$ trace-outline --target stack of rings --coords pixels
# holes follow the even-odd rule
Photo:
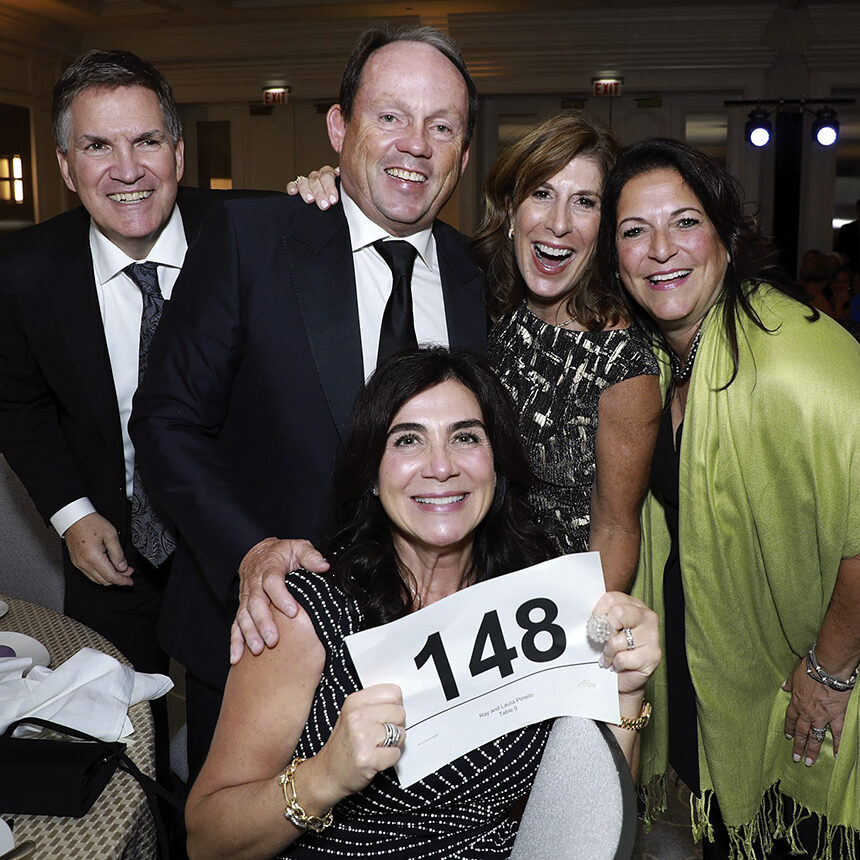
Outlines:
[[[820,728],[813,726],[810,727],[810,732],[813,738],[818,742],[823,742],[826,736],[827,730],[827,725],[823,726],[825,727]]]
[[[595,644],[602,644],[608,640],[615,630],[609,622],[606,614],[597,614],[589,617],[586,627],[586,633],[588,638]],[[631,627],[624,627],[623,632],[625,636],[627,644],[627,650],[634,650],[635,646]]]
[[[400,728],[394,724],[387,722],[384,725],[386,734],[384,739],[378,746],[382,748],[394,747],[399,745],[402,735]]]

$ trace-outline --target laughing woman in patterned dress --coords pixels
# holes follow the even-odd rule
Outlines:
[[[354,857],[406,859],[500,860],[510,855],[516,827],[507,810],[529,792],[549,728],[546,722],[515,730],[457,759],[410,787],[401,787],[392,768],[399,758],[406,718],[399,686],[380,684],[361,689],[343,640],[346,635],[405,615],[472,584],[545,559],[550,549],[529,518],[524,497],[530,476],[509,398],[491,370],[473,356],[437,348],[397,356],[380,366],[359,397],[335,480],[335,528],[329,546],[340,547],[329,574],[293,573],[286,581],[303,610],[292,621],[277,613],[281,642],[257,656],[246,655],[231,671],[211,751],[188,799],[186,814],[191,858]],[[606,643],[600,663],[617,671],[620,713],[631,720],[641,715],[643,686],[660,659],[656,616],[634,597],[616,593],[603,595],[595,608],[617,631]],[[630,761],[638,754],[638,732],[610,727]]]
[[[604,178],[616,158],[617,144],[612,135],[585,114],[576,112],[552,117],[500,154],[487,180],[484,217],[474,244],[486,275],[489,311],[496,321],[489,343],[489,360],[518,407],[521,434],[537,479],[529,498],[534,516],[550,537],[557,553],[600,550],[607,589],[627,590],[635,570],[639,551],[639,510],[646,488],[660,410],[656,362],[646,342],[630,327],[623,308],[596,277],[593,256],[600,216],[600,197]]]

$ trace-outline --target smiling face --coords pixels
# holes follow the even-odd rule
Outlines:
[[[459,381],[447,380],[414,396],[399,409],[392,420],[378,474],[378,489],[380,501],[391,522],[398,556],[414,571],[417,559],[441,555],[458,554],[465,567],[470,559],[475,530],[490,509],[495,489],[494,458],[479,404],[474,394]]]
[[[674,169],[658,169],[635,177],[623,187],[618,204],[616,238],[620,278],[631,296],[652,317],[659,328],[670,340],[681,340],[692,334],[721,292],[728,263],[728,253],[698,199],[680,175]]]
[[[539,317],[549,323],[560,323],[568,315],[564,307],[590,259],[595,245],[600,215],[600,192],[603,182],[602,168],[594,159],[579,155],[526,198],[516,210],[513,217],[514,249],[518,267],[528,289],[526,298],[529,308]]]
[[[403,41],[389,43],[372,54],[364,67],[350,120],[346,121],[338,104],[331,108],[327,118],[330,142],[339,155],[343,188],[369,218],[393,236],[407,236],[430,227],[454,189],[469,157],[465,141],[468,119],[468,96],[465,82],[455,66],[435,48],[419,42]]]
[[[133,259],[143,259],[152,247],[171,216],[183,167],[183,141],[171,141],[155,92],[137,85],[117,88],[89,87],[75,97],[69,111],[70,132],[67,153],[57,152],[60,168],[67,186],[78,195],[98,228],[107,238]]]

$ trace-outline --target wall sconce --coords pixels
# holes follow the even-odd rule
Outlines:
[[[23,168],[21,156],[14,155],[12,161],[13,195],[15,202],[19,204],[23,203],[24,198],[23,187]]]
[[[0,156],[0,201],[13,201],[17,204],[22,204],[24,200],[23,169],[23,160],[18,154],[11,156]]]

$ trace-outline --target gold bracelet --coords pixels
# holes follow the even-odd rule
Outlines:
[[[623,729],[637,732],[645,728],[648,724],[651,716],[652,708],[650,703],[646,701],[642,705],[639,716],[634,719],[622,716],[620,721],[617,725]]]
[[[316,833],[322,832],[333,823],[333,814],[331,808],[321,817],[308,815],[298,801],[294,781],[294,777],[299,765],[306,759],[296,756],[285,771],[277,779],[283,789],[285,805],[284,816],[293,824],[301,830],[310,830]]]

